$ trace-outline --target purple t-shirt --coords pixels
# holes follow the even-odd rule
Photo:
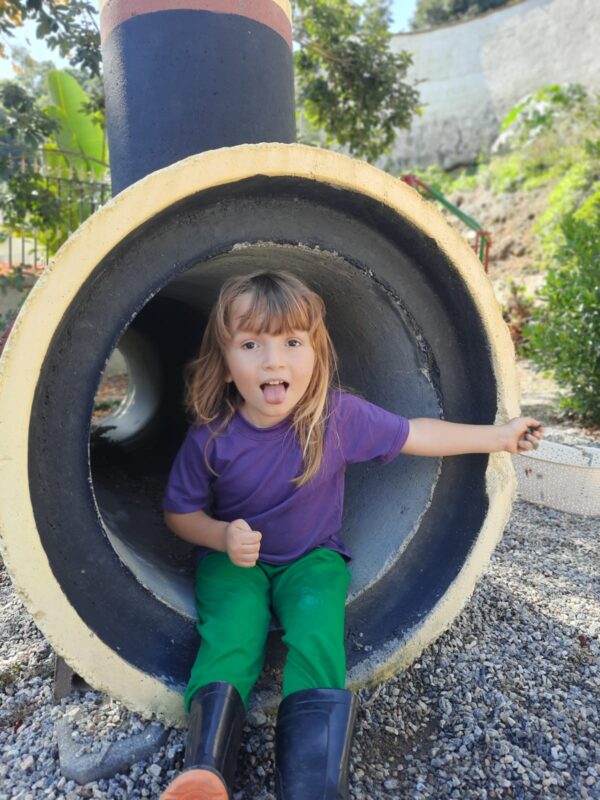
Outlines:
[[[297,489],[290,481],[302,472],[301,450],[288,418],[272,427],[256,428],[238,412],[224,429],[209,443],[206,453],[216,477],[206,467],[205,450],[211,432],[206,425],[191,427],[171,469],[163,504],[166,512],[187,513],[203,510],[215,519],[229,522],[241,518],[262,535],[259,559],[272,564],[289,563],[320,546],[327,547],[350,559],[349,553],[339,537],[344,499],[344,476],[346,465],[373,459],[385,464],[399,454],[408,436],[409,424],[406,418],[390,413],[350,393],[335,390],[330,393],[330,413],[326,429],[323,460],[318,474],[308,483]],[[200,555],[210,552],[208,548],[200,548]]]

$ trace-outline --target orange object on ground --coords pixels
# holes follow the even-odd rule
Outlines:
[[[161,796],[160,800],[228,800],[229,794],[222,780],[214,773],[206,769],[193,769],[182,773],[170,784]]]

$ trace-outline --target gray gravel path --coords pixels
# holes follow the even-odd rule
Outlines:
[[[352,758],[351,797],[375,800],[382,798],[436,799],[547,798],[600,800],[600,521],[517,502],[504,537],[468,605],[449,630],[407,670],[373,690],[361,690],[357,732]],[[128,773],[80,787],[60,775],[55,723],[67,715],[73,722],[82,753],[98,747],[100,740],[114,739],[142,729],[139,717],[99,693],[73,694],[59,705],[52,704],[52,652],[14,594],[5,570],[0,568],[0,800],[41,800],[45,798],[156,798],[181,765],[184,735],[172,730],[165,745],[150,759],[136,764]],[[234,800],[273,800],[273,721],[255,709],[246,728]]]

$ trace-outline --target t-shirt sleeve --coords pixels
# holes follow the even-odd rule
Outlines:
[[[208,434],[205,428],[191,427],[176,457],[170,472],[166,489],[163,499],[163,510],[175,513],[189,513],[207,508],[210,502],[211,494],[211,485],[213,477],[206,464],[204,455]]]
[[[339,392],[339,397],[337,425],[342,449],[346,463],[356,463],[374,459],[381,463],[387,463],[399,454],[406,441],[409,431],[409,419],[387,411],[361,398],[346,392]]]

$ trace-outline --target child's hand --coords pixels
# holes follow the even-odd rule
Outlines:
[[[258,558],[260,545],[262,534],[252,530],[246,521],[242,519],[238,519],[233,521],[227,525],[225,532],[225,539],[226,551],[232,563],[242,567],[254,567]]]
[[[544,434],[545,430],[540,422],[532,418],[526,417],[519,417],[511,420],[502,427],[504,433],[506,437],[505,444],[503,449],[511,453],[516,454],[534,449],[536,449]]]

